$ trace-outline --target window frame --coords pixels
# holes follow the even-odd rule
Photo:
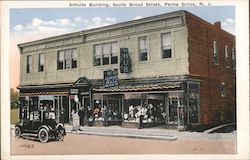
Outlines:
[[[148,51],[149,50],[148,47],[149,49],[148,44],[148,36],[140,36],[142,37],[138,37],[138,60],[141,61],[148,61],[149,60]],[[141,44],[141,40],[140,42],[141,39],[145,41],[144,43],[146,44],[144,44],[145,48],[143,49],[140,48]],[[146,56],[143,55],[146,54]]]
[[[213,43],[213,55],[214,63],[215,65],[219,65],[219,54],[218,51],[219,53],[218,49],[218,45],[216,40],[214,40]]]
[[[118,54],[119,50],[118,52],[119,47],[118,46],[118,42],[116,41],[111,41],[113,42],[109,42],[96,44],[93,45],[93,65],[96,66],[111,65],[118,64]],[[110,53],[104,54],[104,47],[105,45],[109,45],[108,50],[109,50],[108,52]],[[116,48],[117,46],[117,51],[116,51],[117,53],[116,54],[114,50],[112,49],[116,47],[114,46],[117,45]],[[98,51],[101,53],[96,54],[97,52]],[[107,63],[104,63],[104,61],[105,59]],[[96,48],[99,46],[101,48]],[[112,62],[115,61],[115,63]],[[97,50],[98,49],[100,50]]]
[[[33,59],[32,61],[32,55],[27,55],[26,60],[26,73],[31,73],[32,71],[32,63]]]
[[[173,48],[172,44],[173,46],[172,41],[172,33],[170,32],[164,32],[166,33],[162,33],[161,36],[161,59],[169,59],[173,58]],[[163,40],[164,35],[169,35],[170,37],[170,44],[169,44],[165,46],[164,45],[164,38]],[[165,56],[165,52],[163,51],[167,50],[165,51],[170,50],[170,53],[166,53],[170,55],[171,56]]]
[[[220,96],[222,97],[226,97],[227,94],[226,89],[226,83],[222,82],[221,81],[220,88]]]
[[[67,49],[59,50],[57,52],[57,70],[62,70],[73,69],[77,68],[78,55],[78,51],[77,48],[71,48]],[[73,54],[74,52],[72,51],[76,50],[75,55],[76,53],[76,58],[73,59]],[[63,59],[60,59],[60,54],[62,54]],[[66,60],[67,54],[69,54],[67,59]],[[66,67],[67,63],[69,63],[68,68],[67,65]],[[75,65],[73,67],[73,61]],[[60,67],[59,65],[60,62]]]
[[[235,47],[232,47],[232,57],[233,69],[236,69],[236,54]]]
[[[229,48],[227,44],[224,49],[225,51],[225,59],[226,67],[229,68],[230,68],[229,57]]]
[[[38,72],[44,72],[45,68],[45,53],[39,53],[38,58]],[[41,57],[43,54],[43,64],[41,64]]]

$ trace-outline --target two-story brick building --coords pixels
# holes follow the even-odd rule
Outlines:
[[[105,109],[109,124],[117,124],[129,127],[139,125],[139,110],[143,107],[147,108],[143,122],[149,126],[163,124],[170,128],[186,129],[188,127],[197,126],[235,120],[235,63],[236,59],[235,52],[235,36],[221,29],[220,22],[212,24],[186,11],[178,11],[164,14],[116,24],[112,25],[48,38],[18,45],[21,55],[21,82],[19,87],[21,96],[20,118],[28,117],[31,110],[41,109],[54,111],[57,121],[63,121],[70,124],[72,112],[79,111],[79,108],[84,107],[85,117],[94,125],[99,125],[103,123]]]

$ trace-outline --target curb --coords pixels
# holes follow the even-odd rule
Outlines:
[[[130,134],[126,134],[118,133],[120,134],[108,133],[98,133],[94,132],[78,131],[65,131],[69,133],[79,134],[90,135],[105,136],[118,137],[133,138],[144,139],[148,139],[161,140],[172,141],[177,140],[177,137],[176,136],[168,135],[160,135],[162,136],[154,135],[138,135]]]

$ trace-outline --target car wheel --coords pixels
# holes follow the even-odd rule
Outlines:
[[[40,141],[40,142],[45,143],[49,140],[49,136],[48,132],[45,128],[41,128],[43,129],[40,129],[38,133],[38,137]]]
[[[57,137],[58,142],[59,141],[63,141],[64,139],[64,137],[62,133],[59,133]]]
[[[19,138],[21,137],[21,129],[19,127],[15,127],[15,136]]]

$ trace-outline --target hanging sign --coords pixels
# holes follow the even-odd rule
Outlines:
[[[120,48],[120,69],[121,73],[127,73],[131,72],[131,61],[129,55],[128,48]]]
[[[118,86],[118,70],[116,69],[112,69],[114,70],[110,70],[104,71],[104,79],[103,84],[104,82],[103,86],[106,88],[111,87]]]

